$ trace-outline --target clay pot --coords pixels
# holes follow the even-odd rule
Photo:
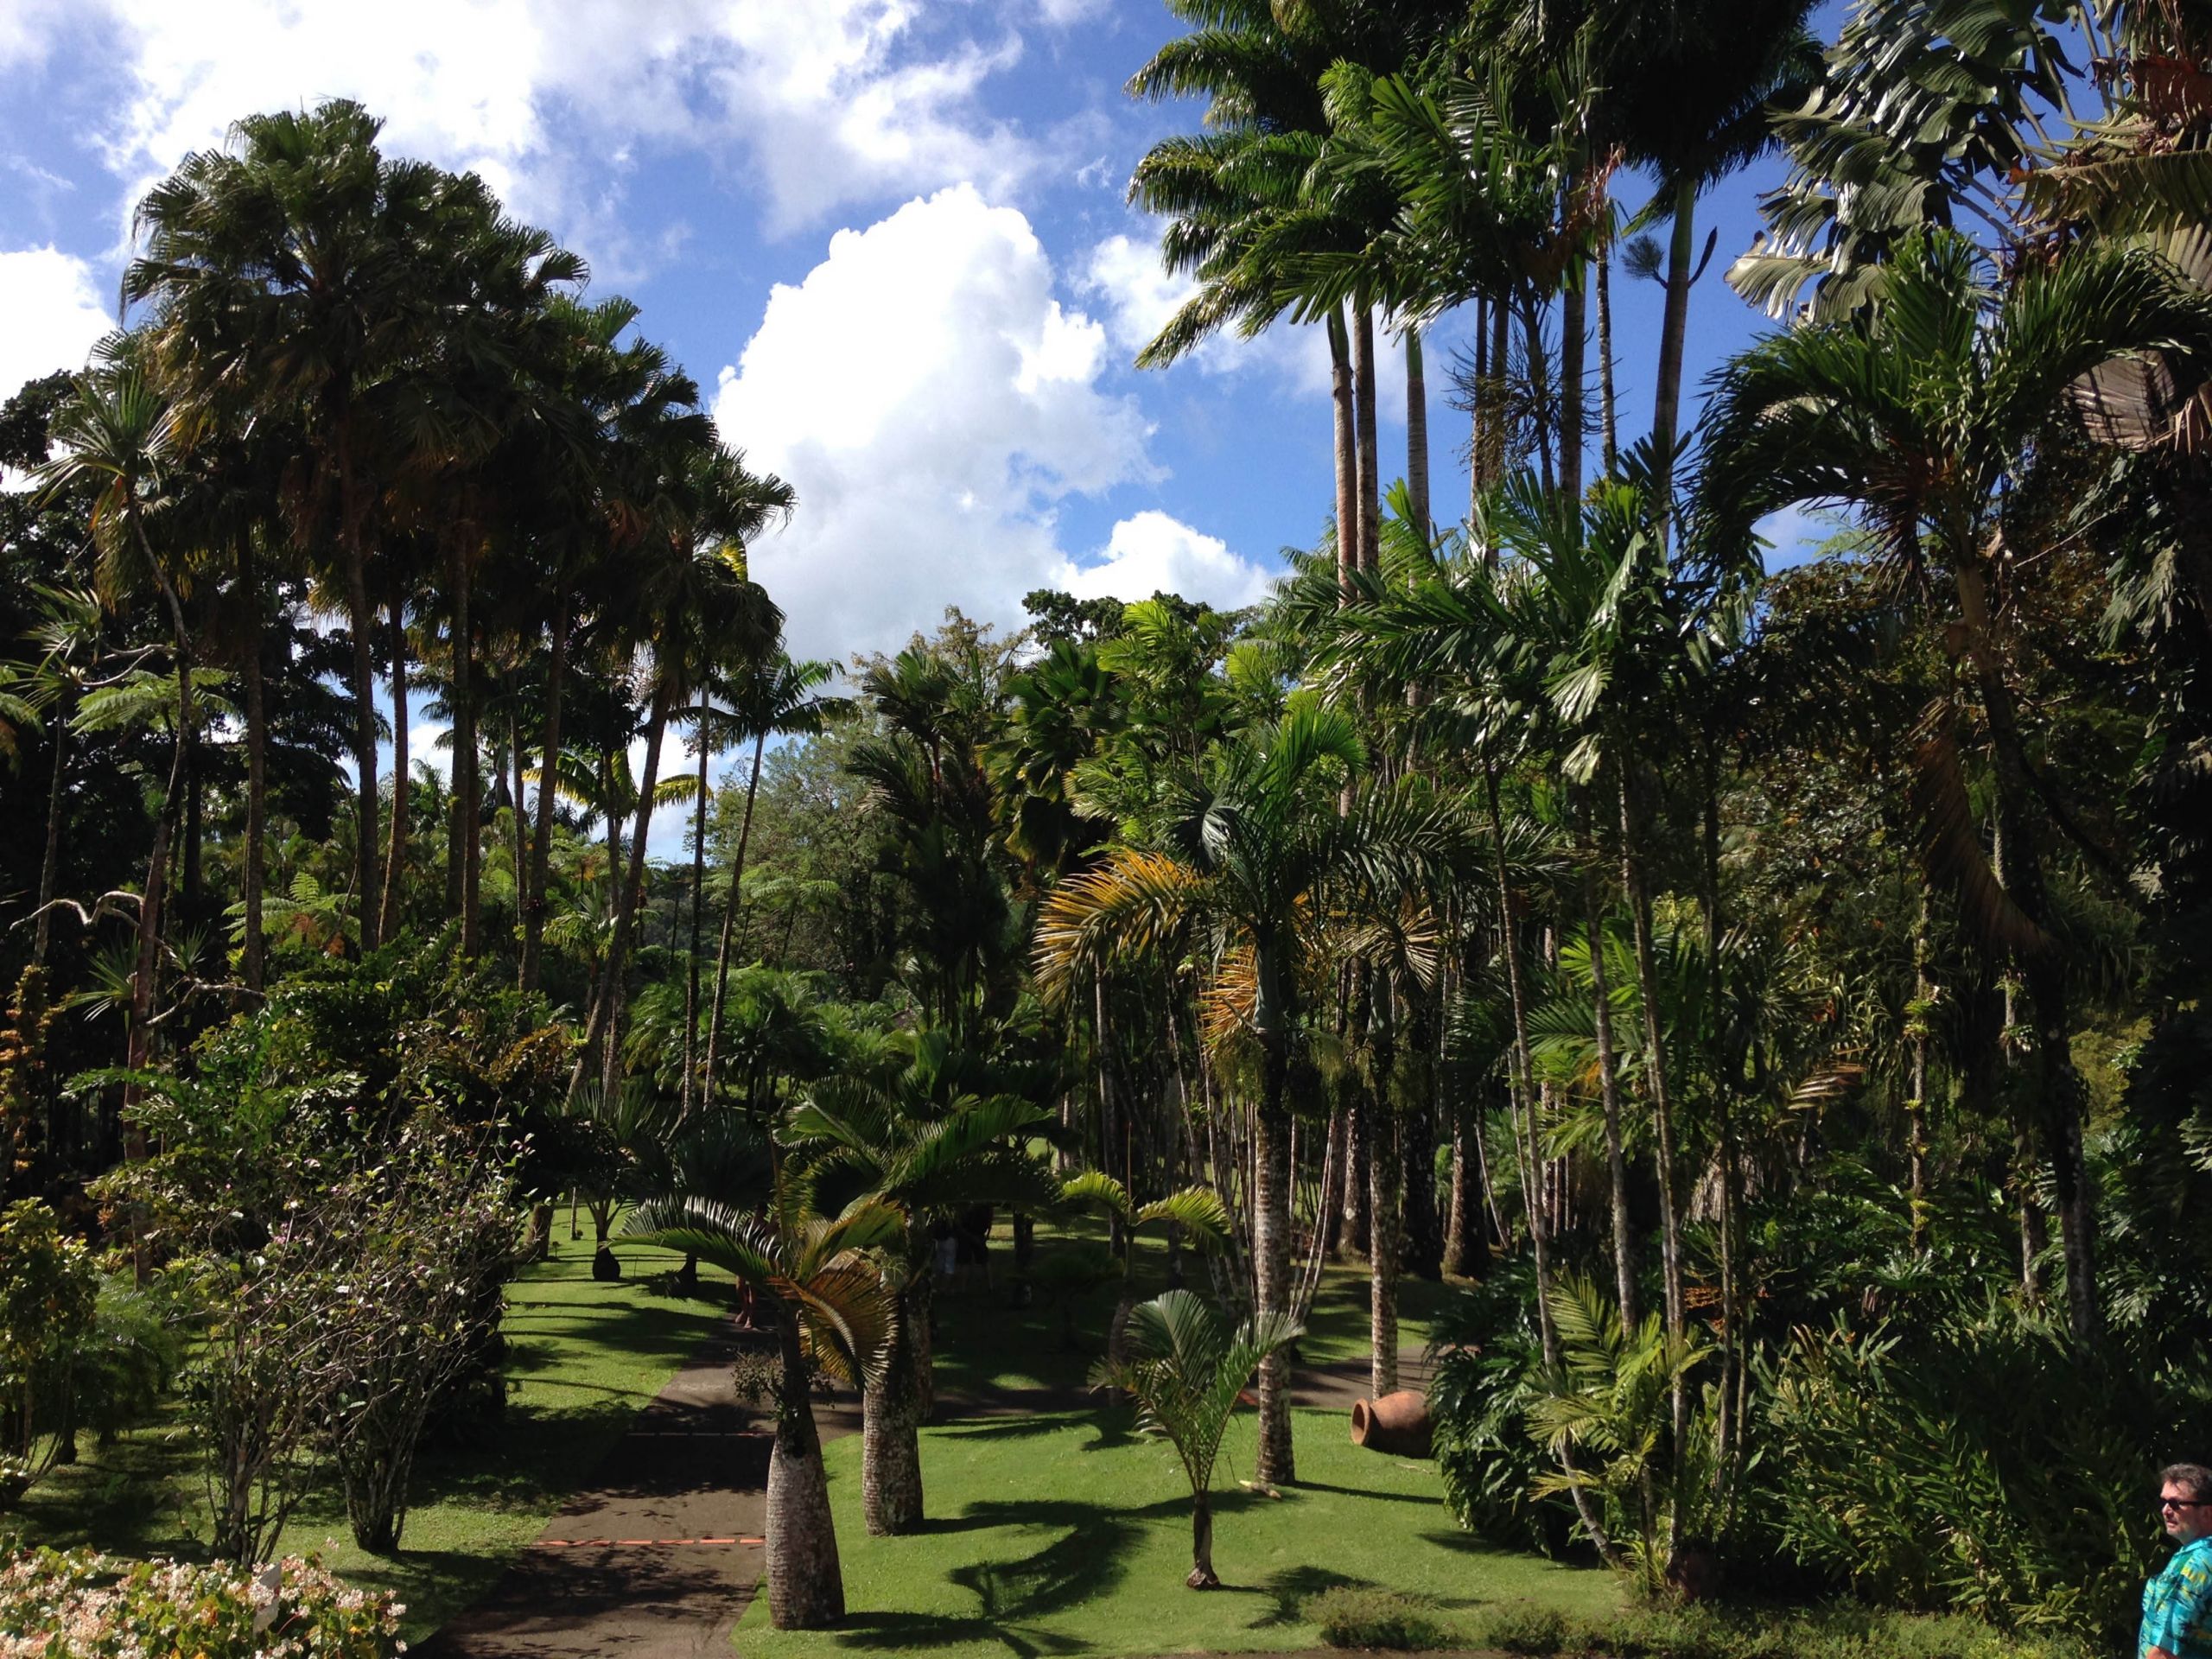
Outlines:
[[[1416,1457],[1427,1457],[1431,1446],[1431,1427],[1426,1395],[1417,1390],[1401,1390],[1376,1399],[1356,1402],[1351,1409],[1351,1438],[1353,1444],[1380,1452]]]

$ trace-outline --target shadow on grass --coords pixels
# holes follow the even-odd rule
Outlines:
[[[1308,1599],[1330,1589],[1344,1587],[1374,1588],[1374,1581],[1310,1565],[1281,1570],[1263,1580],[1260,1587],[1274,1603],[1268,1611],[1252,1621],[1248,1628],[1262,1629],[1304,1624],[1303,1605]]]
[[[1060,1535],[1039,1549],[1018,1535],[1007,1541],[1014,1554],[956,1567],[946,1579],[975,1599],[975,1611],[963,1615],[874,1613],[850,1616],[838,1640],[841,1646],[923,1649],[969,1642],[997,1641],[1020,1659],[1090,1650],[1090,1643],[1035,1627],[1036,1623],[1088,1599],[1111,1594],[1126,1577],[1128,1553],[1140,1536],[1141,1521],[1157,1513],[1187,1509],[1187,1500],[1173,1500],[1132,1510],[1060,1499],[972,1503],[962,1516],[927,1520],[922,1530],[933,1534],[1004,1530],[1019,1535],[1048,1531]]]
[[[861,1651],[921,1651],[958,1645],[995,1643],[1016,1659],[1045,1659],[1045,1656],[1070,1656],[1094,1651],[1091,1643],[1053,1630],[1009,1624],[983,1618],[912,1613],[874,1613],[849,1616],[834,1639],[837,1647]]]
[[[1287,1491],[1327,1492],[1357,1498],[1419,1504],[1442,1508],[1442,1498],[1436,1494],[1398,1491],[1349,1486],[1302,1479],[1297,1479],[1285,1483]]]

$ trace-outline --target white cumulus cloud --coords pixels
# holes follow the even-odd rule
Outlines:
[[[24,12],[1,4],[0,60],[37,58],[67,21],[101,44],[124,76],[128,99],[101,134],[110,166],[137,191],[193,150],[218,143],[241,114],[351,96],[386,118],[389,146],[451,167],[479,169],[523,216],[559,226],[564,235],[615,265],[641,251],[622,224],[624,185],[642,147],[702,150],[762,194],[773,233],[817,222],[842,206],[967,180],[1001,188],[1047,162],[1046,143],[983,111],[980,91],[1021,56],[1020,35],[982,10],[969,15],[994,31],[982,38],[948,35],[941,16],[917,0],[381,0],[375,6],[293,0],[96,0],[77,10],[37,0]]]
[[[1158,241],[1116,232],[1092,247],[1075,285],[1079,292],[1101,304],[1114,346],[1128,359],[1151,342],[1180,308],[1198,292],[1198,283],[1189,276],[1164,270]],[[1215,333],[1195,347],[1187,359],[1205,372],[1217,374],[1262,367],[1284,376],[1300,391],[1326,393],[1329,385],[1329,361],[1325,331],[1318,327],[1300,327],[1280,320],[1261,336],[1246,340],[1231,327]]]
[[[1270,579],[1269,573],[1231,551],[1223,539],[1204,533],[1160,510],[1146,509],[1115,524],[1101,562],[1085,568],[1066,566],[1057,585],[1079,598],[1110,596],[1125,601],[1146,600],[1156,593],[1172,593],[1225,611],[1255,605],[1265,597]]]
[[[11,321],[0,334],[0,402],[14,395],[26,381],[60,370],[81,370],[92,346],[114,327],[86,262],[48,246],[0,253],[0,314]]]
[[[794,485],[800,505],[791,524],[753,549],[755,570],[787,613],[794,650],[816,657],[898,646],[952,605],[986,620],[1019,622],[1021,594],[1061,578],[1070,563],[1056,542],[1055,506],[1070,497],[1159,475],[1145,452],[1147,429],[1133,401],[1100,390],[1109,350],[1103,326],[1055,297],[1053,269],[1026,218],[963,184],[911,202],[868,229],[837,232],[824,259],[798,285],[778,285],[737,365],[723,369],[714,411],[725,439]]]

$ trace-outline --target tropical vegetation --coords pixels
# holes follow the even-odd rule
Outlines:
[[[337,1486],[359,1549],[401,1548],[420,1446],[499,1416],[503,1286],[554,1248],[557,1204],[588,1205],[607,1267],[618,1236],[737,1286],[767,1338],[766,1609],[779,1629],[852,1628],[816,1396],[827,1379],[861,1395],[861,1542],[920,1535],[963,1443],[935,1430],[941,1283],[1008,1243],[1015,1306],[1120,1282],[1101,1372],[1173,1448],[1194,1502],[1191,1586],[1214,1584],[1212,1469],[1253,1380],[1252,1497],[1313,1487],[1291,1408],[1316,1297],[1352,1256],[1366,1278],[1368,1388],[1400,1388],[1406,1286],[1449,1282],[1432,1331],[1437,1489],[1478,1547],[1605,1563],[1656,1601],[1831,1597],[2056,1642],[2114,1640],[2155,1558],[2154,1470],[2209,1446],[2212,1166],[2212,33],[2153,0],[1855,0],[1827,43],[1809,3],[1168,0],[1179,32],[1132,73],[1132,95],[1195,105],[1130,181],[1189,296],[1138,359],[1164,368],[1222,329],[1321,328],[1332,368],[1332,478],[1314,480],[1316,534],[1253,609],[1035,592],[1012,632],[963,616],[844,666],[794,659],[750,554],[806,487],[752,469],[631,305],[468,176],[394,156],[357,105],[251,117],[148,192],[134,222],[130,327],[1,412],[0,669],[0,1510],[175,1398],[205,1467],[211,1556],[252,1569],[317,1482]],[[7,1582],[113,1624],[238,1582],[38,1555]],[[1707,193],[1762,157],[1783,168],[1758,238],[1707,285]],[[1689,359],[1692,308],[1751,302],[1774,326],[1700,383]],[[1465,512],[1432,490],[1431,367],[1465,416]],[[1378,438],[1386,340],[1406,362],[1403,463]],[[1661,285],[1656,337],[1616,337],[1618,280]],[[1585,1641],[1560,1610],[1495,1635],[1516,1652]],[[1725,1605],[1650,1640],[1742,1646]],[[1827,539],[1783,558],[1762,531],[1809,513]],[[1655,407],[1636,424],[1619,365],[1643,349]],[[652,855],[664,812],[685,819],[683,858]],[[1166,1294],[1138,1300],[1140,1252],[1156,1249]]]

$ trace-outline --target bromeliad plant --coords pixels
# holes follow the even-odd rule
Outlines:
[[[706,1196],[679,1196],[648,1202],[632,1212],[624,1231],[652,1245],[687,1254],[731,1273],[758,1296],[774,1320],[779,1366],[775,1390],[776,1428],[768,1477],[766,1549],[771,1621],[779,1629],[819,1628],[835,1622],[845,1613],[842,1577],[819,1439],[811,1413],[808,1386],[815,1368],[861,1388],[881,1376],[894,1315],[893,1304],[871,1253],[899,1247],[907,1220],[902,1207],[875,1196],[862,1197],[833,1218],[817,1210],[811,1173],[798,1160],[786,1160],[777,1173],[766,1203],[757,1214]]]
[[[1303,1327],[1283,1316],[1263,1316],[1230,1329],[1198,1295],[1176,1289],[1132,1308],[1128,1333],[1130,1357],[1119,1364],[1106,1359],[1093,1370],[1092,1384],[1124,1389],[1138,1406],[1140,1428],[1165,1436],[1175,1447],[1192,1491],[1192,1568],[1185,1581],[1193,1590],[1220,1587],[1212,1563],[1211,1476],[1226,1427],[1242,1392],[1266,1358],[1301,1335]]]

